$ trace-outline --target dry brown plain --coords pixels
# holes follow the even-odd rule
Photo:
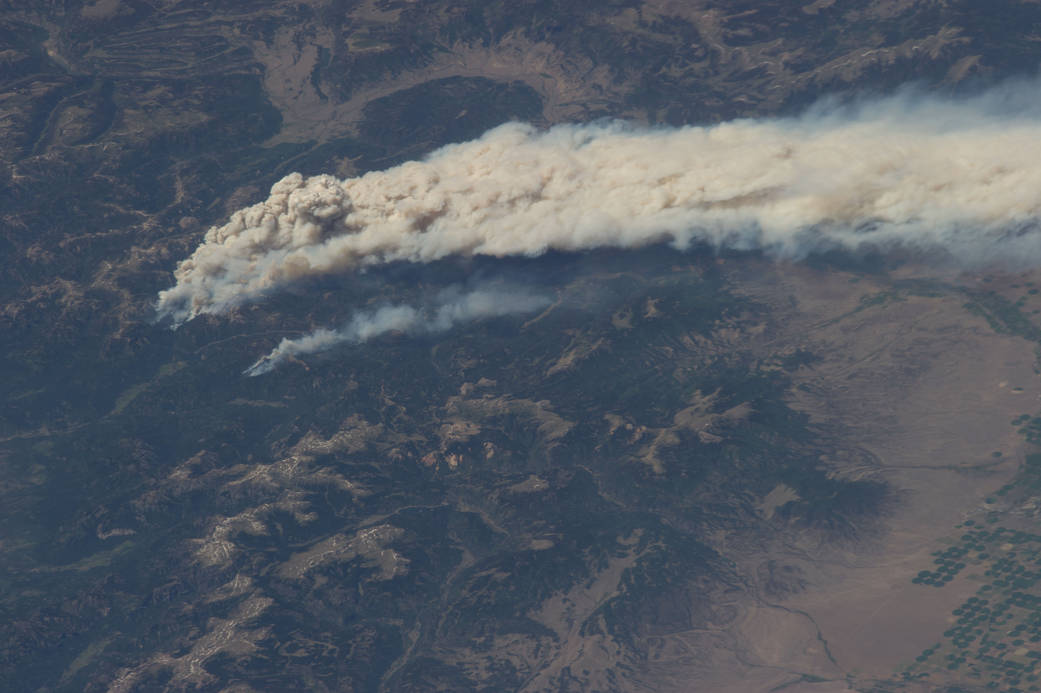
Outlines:
[[[776,311],[778,329],[763,346],[804,347],[825,358],[798,373],[790,401],[824,428],[840,433],[844,458],[827,460],[845,478],[883,480],[894,490],[885,517],[877,525],[861,527],[855,536],[839,541],[781,526],[766,552],[749,552],[745,574],[768,576],[780,566],[803,587],[774,597],[766,584],[759,585],[757,603],[737,603],[740,614],[727,630],[712,635],[718,651],[730,651],[695,688],[722,691],[775,690],[812,693],[860,689],[898,674],[948,627],[951,611],[981,586],[962,575],[940,590],[910,583],[918,571],[932,565],[932,552],[951,543],[960,521],[983,514],[984,499],[1012,479],[1024,458],[1026,443],[1009,420],[1041,409],[1041,388],[1034,342],[993,330],[986,319],[967,310],[965,290],[991,290],[1013,301],[1022,294],[1027,300],[1021,311],[1029,316],[1041,301],[1022,288],[1041,279],[1041,274],[982,277],[906,268],[886,278],[818,271],[802,265],[778,264],[734,271],[735,284]],[[706,646],[709,635],[687,633],[662,648],[662,665],[696,641]],[[900,290],[901,282],[923,278],[949,287],[930,296]],[[676,690],[691,690],[692,683],[676,665]],[[941,690],[935,683],[915,683],[905,690]],[[791,498],[791,489],[778,489],[778,505]]]

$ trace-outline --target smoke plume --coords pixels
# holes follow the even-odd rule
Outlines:
[[[370,312],[359,312],[341,330],[319,329],[299,339],[283,339],[276,348],[244,371],[244,375],[255,376],[270,372],[286,360],[292,357],[324,351],[342,343],[362,343],[385,333],[398,331],[415,334],[428,334],[446,331],[460,323],[510,314],[529,312],[548,305],[551,301],[548,297],[532,294],[516,287],[484,286],[468,291],[453,286],[438,293],[429,307],[422,309],[406,305],[387,305]]]
[[[938,252],[968,264],[1010,260],[1035,263],[1041,256],[1037,219],[1041,213],[1041,124],[1037,83],[1008,84],[960,101],[904,93],[869,103],[841,106],[823,103],[794,118],[734,121],[708,127],[638,128],[615,122],[560,126],[544,131],[518,123],[506,124],[473,141],[447,146],[420,160],[342,181],[326,174],[307,178],[295,173],[274,184],[269,199],[234,214],[226,225],[212,228],[196,251],[175,270],[176,285],[159,296],[158,313],[176,325],[201,313],[217,313],[258,298],[298,278],[355,270],[394,261],[427,262],[453,255],[536,256],[551,249],[569,251],[670,242],[681,248],[697,242],[738,249],[761,249],[778,256],[796,257],[824,248],[905,247]]]

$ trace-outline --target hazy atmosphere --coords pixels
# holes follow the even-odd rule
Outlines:
[[[62,1],[13,2],[0,12],[0,692],[65,693],[1041,693],[1041,3],[1025,0],[571,0]]]

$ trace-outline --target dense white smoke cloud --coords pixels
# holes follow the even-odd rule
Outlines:
[[[1041,259],[1041,119],[1037,83],[1012,84],[957,101],[904,94],[846,108],[819,105],[796,118],[735,121],[709,127],[642,129],[615,123],[560,126],[544,131],[517,123],[500,126],[476,140],[439,149],[424,159],[347,180],[291,174],[274,185],[268,200],[235,213],[226,225],[212,228],[196,251],[176,269],[176,286],[159,294],[158,313],[177,324],[203,313],[216,313],[257,298],[296,279],[397,261],[426,262],[453,255],[536,256],[550,249],[569,250],[639,246],[668,240],[681,248],[695,242],[797,257],[814,249],[905,246],[939,251],[969,263]]]
[[[504,315],[529,312],[548,305],[551,301],[547,296],[533,294],[517,287],[485,286],[466,291],[454,286],[439,292],[429,308],[421,309],[406,305],[388,305],[370,312],[357,313],[341,330],[320,329],[298,339],[284,339],[274,350],[245,370],[244,375],[255,376],[268,373],[289,358],[326,350],[344,342],[361,343],[389,332],[398,331],[416,334],[444,332],[460,323]]]

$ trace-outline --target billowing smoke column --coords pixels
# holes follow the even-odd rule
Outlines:
[[[822,104],[796,118],[768,120],[740,120],[709,127],[642,129],[615,123],[560,126],[544,131],[517,123],[500,126],[476,140],[439,149],[424,159],[347,180],[291,174],[274,185],[268,200],[235,213],[226,225],[209,230],[202,245],[176,269],[176,286],[159,294],[158,315],[177,324],[203,313],[216,313],[258,298],[298,278],[352,270],[394,261],[426,262],[453,255],[536,256],[550,249],[569,250],[639,246],[668,240],[681,248],[695,242],[797,257],[814,249],[906,246],[943,253],[969,263],[1011,259],[1032,262],[1041,257],[1041,126],[1039,86],[1034,83],[1007,85],[959,102],[904,94],[871,103],[831,108]]]
[[[244,375],[255,376],[268,373],[289,358],[326,350],[345,342],[360,343],[389,332],[398,331],[416,334],[444,332],[459,323],[504,315],[529,312],[548,305],[551,301],[548,297],[531,293],[520,287],[485,286],[466,291],[454,286],[439,292],[429,307],[424,310],[405,305],[388,305],[371,312],[362,312],[355,315],[346,326],[339,330],[321,329],[297,339],[285,339],[271,352],[244,371]]]

